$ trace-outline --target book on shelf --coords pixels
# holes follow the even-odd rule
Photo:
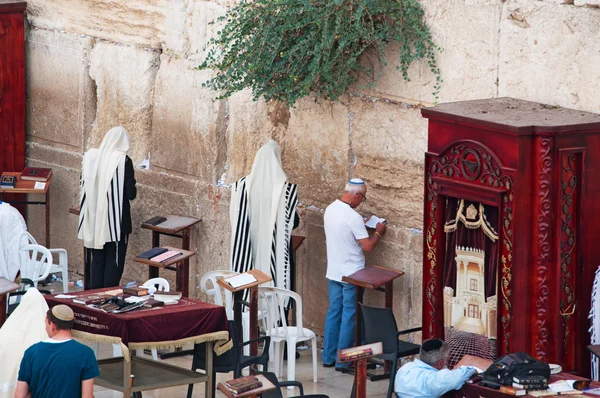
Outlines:
[[[527,391],[524,389],[520,389],[510,386],[501,386],[499,391],[506,394],[510,395],[519,396],[523,396],[527,394]]]
[[[102,303],[111,298],[111,296],[104,294],[95,294],[91,295],[83,295],[73,298],[73,303],[81,304],[85,305]]]
[[[168,251],[168,249],[159,247],[155,247],[138,255],[138,258],[148,259],[148,260],[159,255],[164,253]]]
[[[52,169],[47,168],[27,167],[23,171],[21,175],[21,180],[38,181],[45,182],[51,177]]]
[[[155,216],[150,219],[143,222],[142,225],[146,225],[155,226],[160,224],[167,220],[167,218],[165,217],[159,216]]]
[[[177,303],[180,298],[181,300],[182,294],[183,293],[175,291],[165,292],[157,292],[159,291],[155,292],[153,297],[155,301],[156,300],[161,301],[166,304],[172,304]]]
[[[124,287],[123,290],[123,294],[134,296],[145,296],[149,294],[149,292],[148,288],[144,287],[136,286],[131,286],[129,287]]]
[[[241,394],[261,387],[263,386],[262,382],[255,376],[252,375],[248,376],[242,377],[225,382],[226,387],[230,390],[235,394]]]
[[[18,179],[14,176],[10,176],[2,174],[0,178],[0,188],[5,189],[11,189],[15,188],[17,180]]]
[[[173,250],[169,250],[165,252],[154,257],[150,258],[150,261],[163,263],[173,259],[174,258],[178,257],[183,255],[183,253],[178,251]]]

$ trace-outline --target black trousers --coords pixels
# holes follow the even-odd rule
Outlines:
[[[107,287],[119,286],[124,269],[125,260],[129,234],[121,234],[120,242],[109,242],[104,245],[103,249],[92,249],[91,278],[91,289]]]

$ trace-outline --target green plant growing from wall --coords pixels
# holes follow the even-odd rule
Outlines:
[[[220,94],[218,98],[225,98],[246,88],[251,88],[254,100],[261,98],[280,100],[290,107],[299,99],[312,94],[320,98],[335,100],[355,83],[373,87],[380,78],[376,64],[387,65],[385,47],[394,40],[399,46],[399,69],[405,81],[410,81],[409,66],[416,60],[426,60],[430,69],[436,77],[433,95],[437,101],[441,80],[434,53],[440,49],[433,43],[429,29],[424,20],[424,11],[417,0],[255,0],[244,1],[216,20],[225,25],[207,45],[207,56],[197,69],[214,69],[217,73],[204,84]]]

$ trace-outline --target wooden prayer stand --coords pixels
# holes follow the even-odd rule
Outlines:
[[[36,181],[22,180],[21,177],[22,172],[4,172],[3,174],[7,176],[14,176],[17,180],[14,188],[0,188],[0,194],[2,194],[2,200],[12,205],[16,205],[20,204],[27,205],[45,205],[45,246],[50,249],[50,184],[52,180],[52,173],[49,177],[47,181],[43,182],[45,185],[43,189],[35,189],[35,185]],[[44,201],[32,201],[27,198],[27,200],[5,200],[5,194],[13,195],[14,194],[23,194],[44,195]]]
[[[7,316],[8,293],[18,290],[20,286],[4,278],[0,277],[0,328],[6,320]]]
[[[385,308],[393,309],[393,281],[404,274],[404,272],[391,269],[375,265],[371,265],[349,276],[342,277],[342,281],[356,286],[356,297],[355,328],[355,344],[360,344],[361,340],[361,334],[359,312],[359,303],[362,303],[362,296],[359,288],[365,288],[385,292]],[[385,361],[384,370],[384,375],[368,374],[369,378],[373,381],[389,377],[390,367],[390,361]]]
[[[354,381],[353,389],[354,393],[354,398],[367,398],[366,391],[367,367],[366,363],[368,359],[382,354],[383,350],[381,342],[339,350],[337,363],[344,363],[355,362]],[[369,354],[361,355],[357,358],[353,358],[353,353],[356,353],[370,349],[373,353]]]
[[[152,230],[152,247],[160,247],[160,235],[164,235],[168,236],[177,237],[182,239],[182,248],[187,252],[190,248],[190,231],[192,226],[200,222],[202,219],[175,215],[168,215],[166,221],[156,225],[152,225],[143,223],[140,227]],[[166,268],[175,270],[177,274],[176,279],[177,290],[182,292],[183,297],[189,297],[189,255],[175,268]],[[154,278],[159,276],[159,267],[149,263],[149,279]]]
[[[256,281],[236,288],[234,288],[226,282],[227,278],[217,280],[217,284],[233,293],[234,305],[234,320],[236,328],[239,334],[240,341],[243,341],[242,324],[242,303],[244,290],[250,289],[250,333],[249,335],[251,340],[257,338],[258,320],[258,286],[272,280],[270,276],[257,269],[254,269],[247,272],[255,277]],[[257,343],[255,342],[250,345],[250,356],[257,356]]]
[[[231,398],[246,398],[244,397],[253,398],[258,397],[262,393],[274,390],[277,387],[271,383],[267,378],[260,374],[254,376],[262,382],[262,387],[239,394],[235,394],[226,387],[224,383],[218,383],[217,387],[226,397]]]

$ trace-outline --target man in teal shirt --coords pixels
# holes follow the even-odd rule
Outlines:
[[[75,321],[73,312],[67,305],[58,305],[47,311],[46,317],[46,329],[49,339],[33,345],[26,350],[21,362],[15,394],[15,398],[93,398],[93,378],[99,376],[99,371],[93,351],[88,347],[72,339],[71,330]]]
[[[421,348],[420,354],[420,358],[401,367],[397,373],[395,380],[395,393],[401,398],[417,397],[424,398],[430,398],[439,397],[449,391],[461,388],[465,381],[469,379],[476,371],[473,367],[463,367],[453,370],[447,370],[447,361],[449,354],[449,348],[448,344],[438,339],[431,339],[424,342]]]

